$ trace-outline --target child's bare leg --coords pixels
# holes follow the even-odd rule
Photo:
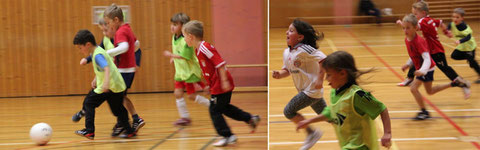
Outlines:
[[[428,82],[424,82],[424,86],[426,91],[429,95],[432,95],[438,92],[448,88],[452,86],[451,85],[450,83],[446,84],[438,85],[432,87],[432,83],[434,82],[430,81]]]
[[[136,109],[135,109],[133,104],[130,99],[126,96],[124,98],[123,104],[129,113],[133,116],[133,115],[137,115]]]
[[[290,119],[290,120],[296,124],[297,124],[301,121],[305,120],[305,119],[302,115],[297,113],[298,114],[294,117]],[[309,134],[313,132],[314,130],[309,126],[308,126],[304,129],[306,129],[307,133],[309,133]]]
[[[413,82],[411,83],[410,90],[415,99],[417,103],[421,109],[425,109],[425,107],[422,95],[421,94],[418,89],[420,85],[424,82],[422,81],[421,81],[415,78]],[[430,85],[431,87],[431,84]]]

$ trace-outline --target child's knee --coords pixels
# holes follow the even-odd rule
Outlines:
[[[174,93],[175,98],[178,99],[183,97],[183,91],[179,90],[175,90]]]
[[[191,93],[193,94],[188,94],[187,98],[188,97],[190,100],[195,100],[197,95],[198,94]]]
[[[286,107],[284,110],[284,116],[288,119],[290,119],[296,116],[297,114],[297,112]]]

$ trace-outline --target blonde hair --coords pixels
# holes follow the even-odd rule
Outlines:
[[[119,7],[114,3],[108,7],[104,12],[104,16],[110,18],[110,19],[114,19],[116,17],[121,21],[122,21],[123,23],[124,19],[123,13],[121,8]]]
[[[99,17],[97,20],[98,25],[106,25],[106,23],[104,19],[104,18]]]
[[[429,10],[428,3],[427,3],[423,1],[421,1],[414,3],[412,6],[412,8],[417,9],[415,10],[425,11],[427,15],[428,13],[429,15]]]
[[[189,16],[184,13],[180,12],[181,13],[178,13],[172,16],[173,17],[169,20],[173,23],[181,23],[182,25],[185,24],[190,21],[190,20]]]
[[[409,23],[413,25],[415,27],[416,27],[418,22],[416,17],[414,17],[416,16],[412,14],[408,14],[406,15],[405,15],[402,21],[405,23]]]
[[[198,38],[203,38],[203,24],[202,22],[197,20],[192,20],[194,21],[189,21],[189,22],[183,25],[182,30],[185,33],[191,34]]]
[[[462,17],[466,14],[465,13],[464,9],[460,8],[455,8],[453,12],[454,13],[460,14]]]

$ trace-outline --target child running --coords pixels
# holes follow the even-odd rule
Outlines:
[[[413,120],[424,120],[430,118],[429,112],[425,109],[425,105],[421,94],[418,89],[423,83],[427,94],[432,95],[447,88],[456,86],[461,87],[467,87],[468,83],[460,78],[456,79],[450,83],[446,84],[438,85],[432,87],[433,80],[433,76],[435,64],[434,60],[430,56],[430,54],[428,49],[425,40],[417,35],[417,18],[412,14],[404,16],[402,26],[406,36],[405,41],[410,58],[404,66],[402,66],[402,70],[406,70],[408,68],[413,65],[416,70],[414,73],[416,77],[411,84],[410,90],[421,110]]]
[[[190,21],[190,17],[183,13],[176,13],[171,19],[171,31],[173,35],[172,38],[172,49],[173,53],[169,51],[165,51],[164,55],[172,59],[175,66],[175,74],[174,78],[175,82],[175,86],[174,95],[175,95],[177,108],[181,118],[174,122],[174,126],[175,125],[185,126],[190,125],[191,121],[189,113],[187,109],[186,103],[183,96],[185,88],[189,99],[207,107],[210,105],[210,101],[206,98],[196,93],[195,84],[200,85],[203,89],[204,85],[201,79],[202,79],[201,70],[196,56],[193,48],[188,46],[185,41],[182,32],[182,26],[186,23]]]
[[[243,121],[248,124],[251,129],[252,134],[259,124],[260,118],[258,115],[253,115],[238,108],[230,103],[232,94],[234,87],[233,79],[226,67],[226,63],[215,48],[210,44],[203,40],[203,25],[200,21],[194,20],[183,25],[182,30],[187,45],[195,48],[195,52],[200,64],[204,78],[208,84],[205,88],[204,91],[211,93],[211,97],[209,110],[212,121],[217,133],[223,137],[212,145],[217,146],[226,146],[229,144],[233,144],[237,141],[237,137],[232,133],[223,116],[224,115],[238,121]]]
[[[353,56],[346,52],[342,51],[336,51],[325,58],[322,64],[322,66],[326,73],[326,78],[332,88],[331,92],[331,105],[326,107],[321,114],[313,118],[301,121],[297,126],[297,130],[303,128],[307,128],[309,124],[316,122],[325,121],[332,123],[339,142],[341,150],[379,150],[379,146],[377,138],[376,128],[374,120],[380,115],[383,123],[384,133],[381,139],[381,146],[390,147],[392,138],[390,118],[387,107],[368,92],[364,90],[358,85],[356,80],[363,74],[370,72],[371,70],[364,72],[357,70]]]
[[[318,50],[317,41],[323,38],[323,34],[319,36],[318,32],[308,23],[298,19],[295,19],[290,25],[288,30],[286,32],[286,40],[288,47],[284,50],[283,57],[283,61],[284,65],[281,70],[277,70],[273,71],[272,77],[276,79],[284,78],[290,75],[292,76],[295,86],[298,92],[298,94],[291,99],[284,109],[284,116],[296,124],[305,119],[298,111],[309,106],[318,114],[320,114],[326,106],[326,104],[323,98],[323,80],[325,73],[320,68],[321,63],[327,57],[324,53]],[[305,150],[310,149],[321,137],[323,133],[321,131],[306,125],[305,129],[307,134],[306,140],[300,149]]]
[[[472,69],[474,69],[478,76],[478,78],[475,82],[475,83],[480,84],[480,68],[476,60],[475,59],[475,50],[477,45],[474,38],[472,29],[464,22],[464,18],[465,12],[462,8],[455,8],[452,15],[452,23],[448,24],[447,28],[453,35],[455,39],[455,44],[457,45],[456,49],[452,52],[451,57],[452,58],[456,60],[464,60],[466,59]]]
[[[453,68],[448,65],[445,55],[445,51],[441,43],[438,38],[438,34],[436,30],[439,26],[443,31],[446,36],[451,36],[446,27],[442,22],[442,20],[438,20],[434,19],[429,16],[429,8],[427,3],[423,1],[419,1],[412,5],[412,12],[418,20],[418,30],[421,30],[424,38],[427,44],[427,47],[431,56],[431,57],[439,69],[452,81],[456,80],[460,80],[468,82],[458,75]],[[412,66],[409,71],[408,76],[404,81],[398,84],[400,86],[408,86],[412,82],[414,77],[414,73],[416,69]],[[467,84],[467,86],[462,88],[464,94],[464,98],[467,99],[470,97],[471,93],[470,88],[470,84]],[[403,24],[399,19],[396,23]]]
[[[85,98],[83,105],[83,109],[85,112],[85,129],[79,130],[75,132],[76,134],[93,140],[95,135],[95,128],[94,124],[95,116],[95,109],[101,105],[106,100],[109,105],[112,112],[117,118],[117,124],[123,128],[126,132],[119,137],[127,138],[136,136],[135,130],[130,126],[129,122],[128,113],[122,104],[124,93],[126,86],[120,74],[111,57],[101,47],[97,46],[93,34],[87,30],[80,30],[76,35],[72,43],[84,54],[87,55],[93,51],[92,59],[93,63],[92,65],[96,76],[92,82],[92,89]]]

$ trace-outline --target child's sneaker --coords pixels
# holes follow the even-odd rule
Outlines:
[[[181,118],[176,121],[174,123],[175,126],[187,126],[191,124],[191,120],[188,118]]]
[[[224,137],[212,145],[218,147],[223,147],[228,145],[229,144],[235,144],[237,140],[237,137],[234,135],[229,136],[231,137]]]
[[[253,115],[250,120],[249,122],[249,126],[251,130],[250,133],[254,133],[260,121],[260,119],[259,115]]]
[[[466,99],[470,98],[471,94],[471,92],[470,88],[464,87],[463,86],[462,90],[464,94],[464,99]]]
[[[121,135],[118,137],[123,138],[131,138],[136,137],[136,132],[133,131],[129,133],[125,132]]]
[[[83,129],[81,130],[75,131],[75,135],[76,134],[80,136],[85,137],[91,140],[93,140],[95,135],[93,134],[95,133],[91,133],[86,130],[87,129]]]
[[[407,78],[405,80],[397,84],[397,86],[408,86],[412,83],[413,79]]]
[[[322,137],[323,133],[319,130],[317,130],[315,129],[312,133],[308,134],[306,139],[303,145],[300,149],[301,150],[307,150],[314,146],[321,137]]]
[[[424,111],[426,112],[419,112],[416,117],[415,117],[411,119],[418,120],[425,120],[431,118],[431,116],[430,116],[428,111]]]
[[[125,128],[118,124],[117,124],[113,127],[112,131],[113,130],[112,134],[111,135],[112,137],[116,137],[120,135],[124,130],[125,132]]]
[[[451,84],[454,88],[455,86],[458,87],[465,87],[470,88],[470,82],[462,78],[458,77],[454,79],[451,83]]]
[[[84,114],[83,110],[80,111],[76,113],[72,116],[72,121],[74,122],[78,122],[80,120],[82,120],[80,119],[86,115]]]
[[[139,132],[137,131],[145,125],[144,119],[143,121],[143,118],[140,117],[138,120],[134,120],[132,124],[132,128],[133,128],[135,132]]]

